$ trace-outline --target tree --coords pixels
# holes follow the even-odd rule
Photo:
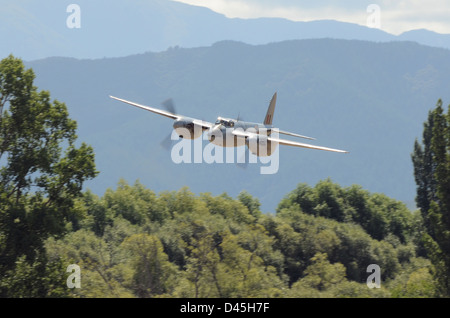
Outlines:
[[[355,185],[347,188],[343,188],[329,179],[318,182],[314,189],[305,184],[299,184],[296,189],[286,196],[280,203],[277,209],[278,214],[285,208],[293,206],[298,206],[304,213],[336,220],[339,222],[356,223],[362,226],[364,230],[377,240],[384,239],[391,234],[397,236],[403,244],[409,239],[412,233],[412,223],[413,219],[412,215],[405,205],[398,201],[391,199],[384,195],[375,193],[371,194],[360,187]]]
[[[11,55],[0,62],[0,230],[2,243],[0,247],[0,272],[14,268],[16,261],[21,255],[25,255],[26,261],[31,263],[37,254],[43,251],[43,241],[51,235],[63,234],[66,222],[71,222],[73,226],[77,227],[80,216],[74,206],[74,200],[82,195],[82,188],[84,181],[96,176],[93,149],[84,143],[76,147],[76,122],[70,119],[65,104],[56,100],[51,101],[49,91],[40,91],[32,84],[35,77],[33,70],[25,68],[21,60]]]
[[[260,206],[261,205],[258,199],[257,198],[253,198],[246,190],[240,192],[237,198],[239,201],[247,207],[250,214],[257,218],[261,215]]]
[[[221,272],[220,263],[220,257],[216,247],[216,244],[213,233],[205,231],[193,239],[189,247],[190,253],[187,263],[185,276],[192,286],[192,288],[188,288],[194,293],[191,297],[223,297],[223,287],[219,278],[219,272]]]
[[[416,140],[412,157],[417,188],[417,195],[416,200],[420,209],[425,226],[426,232],[423,236],[423,240],[428,253],[436,268],[436,277],[440,283],[443,294],[450,295],[450,279],[449,275],[450,271],[450,108],[445,115],[442,105],[442,101],[438,100],[435,110],[429,112],[427,123],[426,121],[424,125],[423,140],[423,146]]]
[[[282,294],[282,290],[284,286],[278,275],[274,267],[266,264],[263,259],[265,253],[263,251],[265,243],[263,242],[258,243],[254,239],[258,237],[263,238],[257,233],[258,229],[249,229],[250,236],[240,238],[236,235],[230,233],[226,233],[220,246],[222,253],[221,265],[223,265],[222,284],[224,290],[223,297],[254,297],[263,298],[278,297]],[[245,247],[241,246],[240,240],[244,242]]]
[[[345,273],[345,267],[339,263],[332,264],[328,261],[327,254],[321,253],[316,253],[311,259],[311,264],[304,272],[305,276],[292,285],[291,292],[292,296],[297,297],[313,296],[314,297],[318,296],[318,292],[323,292],[336,285],[346,280]]]
[[[156,196],[152,191],[147,189],[138,181],[131,187],[125,180],[121,179],[118,184],[116,191],[108,188],[104,196],[106,208],[112,210],[114,215],[120,215],[133,224],[142,224],[147,221],[153,221],[162,222],[165,215],[161,214],[157,209],[156,200]]]
[[[132,289],[138,297],[150,297],[170,293],[175,285],[175,280],[177,272],[175,265],[169,262],[167,254],[163,251],[163,247],[159,239],[155,235],[141,234],[134,234],[126,239],[123,243],[125,248],[129,250],[132,254],[134,273],[133,278]]]
[[[414,145],[414,150],[411,156],[413,161],[415,181],[417,186],[416,202],[422,214],[423,220],[426,227],[429,232],[431,231],[428,215],[428,210],[429,212],[431,202],[436,199],[436,181],[434,175],[436,166],[433,160],[434,155],[432,150],[431,143],[435,112],[429,111],[427,120],[424,124],[424,127],[422,141],[421,145],[416,138]],[[438,109],[442,107],[442,102],[440,99],[437,104]]]

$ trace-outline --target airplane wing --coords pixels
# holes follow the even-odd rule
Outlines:
[[[129,104],[133,106],[147,110],[157,114],[159,114],[172,119],[177,119],[182,117],[184,116],[180,116],[167,111],[162,110],[155,108],[143,105],[112,96],[109,96],[110,98]]]
[[[110,95],[109,97],[116,100],[129,104],[136,107],[141,108],[146,110],[175,120],[183,118],[187,118],[186,117],[181,115],[175,114],[171,112],[151,107],[126,100],[116,97]],[[207,128],[212,128],[213,124],[202,120],[194,119],[193,118],[193,123],[200,126]]]
[[[293,136],[297,137],[311,140],[315,140],[315,138],[306,136],[293,133],[285,131],[279,130],[278,133],[281,134]]]
[[[212,128],[214,124],[209,122],[204,121],[202,120],[194,119],[193,122],[195,124],[203,127],[208,129]]]
[[[292,146],[305,148],[312,149],[322,150],[334,152],[344,153],[348,153],[347,151],[343,150],[336,149],[319,146],[312,145],[293,141],[282,139],[271,137],[269,135],[268,140],[270,141],[278,143],[282,145]],[[231,133],[233,134],[240,137],[248,137],[257,136],[259,135],[251,132],[246,132],[242,130],[238,129],[236,129]]]

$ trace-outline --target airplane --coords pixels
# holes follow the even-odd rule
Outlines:
[[[348,153],[348,151],[319,146],[278,138],[272,135],[273,132],[290,136],[312,140],[316,139],[290,132],[277,129],[272,124],[277,97],[277,93],[275,92],[269,104],[263,123],[257,123],[242,121],[243,120],[220,117],[213,123],[177,114],[170,99],[162,103],[167,110],[160,109],[143,105],[113,96],[111,98],[145,110],[170,118],[174,120],[173,128],[181,138],[190,139],[195,139],[199,137],[206,131],[209,142],[222,147],[236,147],[246,145],[251,152],[257,156],[270,156],[275,150],[278,144],[312,149],[343,153]]]

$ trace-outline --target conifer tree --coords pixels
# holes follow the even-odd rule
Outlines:
[[[429,113],[428,120],[424,125],[423,140],[423,146],[416,141],[412,157],[417,188],[417,196],[416,200],[424,220],[426,231],[423,237],[425,245],[436,269],[436,275],[441,287],[441,292],[446,295],[450,295],[450,197],[450,108],[446,115],[442,106],[442,101],[439,100],[434,110]]]

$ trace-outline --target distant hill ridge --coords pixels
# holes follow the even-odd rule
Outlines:
[[[131,1],[113,0],[77,0],[76,4],[80,7],[80,28],[69,28],[67,22],[72,12],[67,12],[68,7],[74,1],[62,0],[48,0],[44,1],[10,1],[0,7],[0,37],[2,41],[0,48],[0,58],[12,53],[26,60],[33,60],[47,57],[58,56],[81,58],[121,57],[139,53],[164,51],[168,48],[178,46],[189,48],[211,45],[216,42],[224,40],[234,40],[256,45],[287,40],[321,38],[368,40],[376,42],[401,41],[406,40],[437,47],[450,48],[450,35],[440,34],[425,30],[415,30],[396,36],[374,28],[348,23],[329,20],[306,22],[295,22],[279,18],[231,19],[203,7],[194,6],[167,0]]]
[[[113,187],[121,177],[131,182],[137,179],[154,191],[177,190],[186,185],[195,193],[210,192],[217,194],[224,192],[234,196],[244,189],[261,200],[263,211],[273,211],[282,197],[302,181],[312,185],[328,177],[343,186],[358,184],[373,192],[382,192],[391,197],[414,205],[415,187],[410,156],[415,138],[420,138],[427,113],[441,97],[447,106],[450,102],[450,51],[407,42],[374,43],[369,41],[317,39],[286,41],[261,45],[251,45],[233,41],[222,41],[210,46],[191,48],[174,48],[158,53],[136,54],[128,57],[81,60],[70,58],[50,58],[26,63],[37,73],[36,85],[51,92],[52,97],[65,102],[72,117],[79,122],[79,139],[92,145],[95,149],[98,168],[102,173],[87,186],[100,195],[109,187]],[[258,165],[251,165],[245,171],[232,164],[176,164],[172,162],[170,153],[161,148],[160,143],[172,130],[172,120],[111,100],[108,96],[113,95],[156,107],[168,97],[174,98],[178,113],[210,121],[220,116],[256,121],[262,121],[271,97],[275,91],[279,92],[273,124],[282,129],[318,138],[314,144],[349,150],[349,154],[339,154],[288,147],[280,147],[280,164],[278,174],[261,176]]]

